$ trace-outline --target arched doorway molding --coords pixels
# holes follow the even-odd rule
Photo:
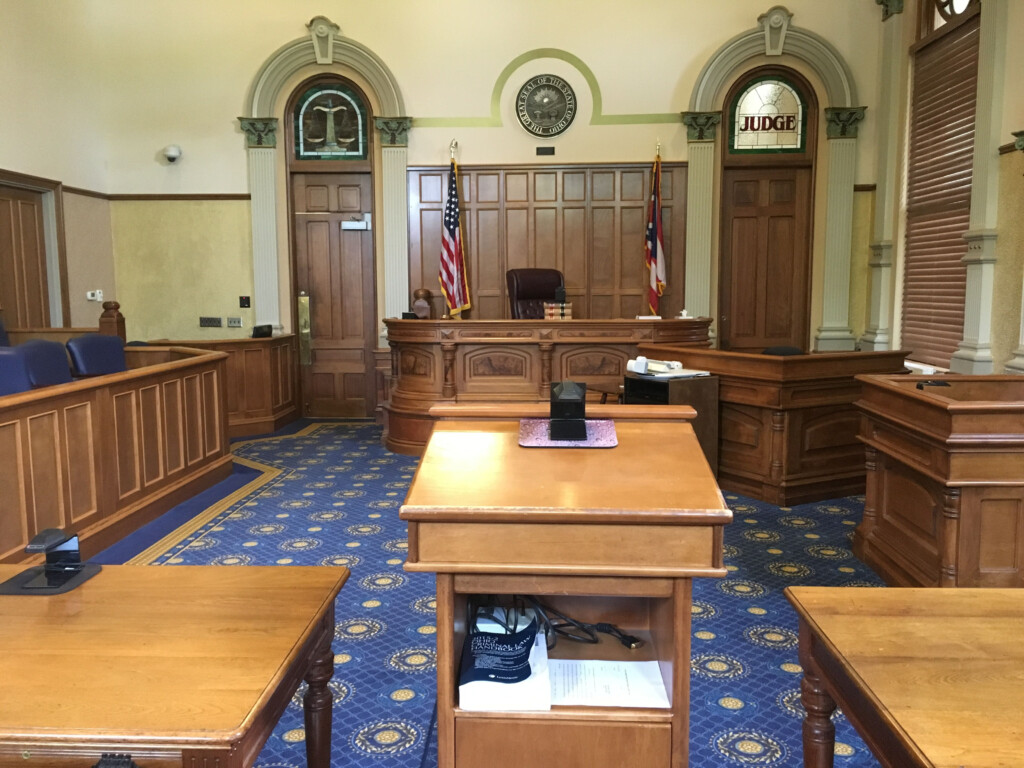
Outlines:
[[[251,208],[255,323],[282,328],[282,310],[279,293],[282,276],[279,269],[277,220],[279,207],[287,204],[278,187],[276,167],[278,108],[284,88],[303,70],[311,66],[321,67],[330,72],[340,67],[356,72],[367,84],[380,111],[375,121],[381,146],[382,162],[376,177],[382,188],[382,208],[376,235],[382,240],[384,260],[384,316],[399,316],[409,303],[408,278],[408,217],[406,186],[408,132],[412,120],[404,115],[404,101],[394,75],[377,55],[356,41],[342,37],[339,26],[319,15],[306,24],[309,34],[281,47],[264,62],[251,82],[244,104],[246,114],[238,118],[246,139]]]
[[[775,6],[757,18],[758,25],[726,42],[707,62],[696,81],[689,104],[690,110],[682,115],[688,130],[688,168],[685,307],[694,316],[711,316],[713,246],[717,203],[714,194],[718,153],[715,144],[722,113],[722,101],[729,86],[756,58],[790,56],[804,63],[823,84],[828,148],[823,314],[822,323],[815,335],[815,347],[820,350],[853,350],[855,342],[849,322],[849,289],[857,126],[866,108],[857,106],[857,94],[852,74],[839,52],[820,36],[790,24],[793,15],[783,6]]]

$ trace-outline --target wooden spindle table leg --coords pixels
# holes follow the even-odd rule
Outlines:
[[[331,643],[333,635],[333,618],[325,627],[324,632],[312,662],[305,676],[308,687],[303,699],[306,750],[307,756],[307,764],[309,768],[330,768],[333,695],[328,685],[334,671],[334,658]]]

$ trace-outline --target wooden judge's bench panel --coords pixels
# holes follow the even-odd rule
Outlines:
[[[506,402],[536,402],[549,400],[551,382],[565,379],[613,387],[622,384],[628,360],[637,356],[639,344],[654,342],[683,348],[708,346],[709,318],[661,320],[385,320],[392,355],[390,396],[385,408],[385,443],[392,452],[421,454],[435,422],[428,412],[431,406],[441,403]]]
[[[674,348],[670,345],[640,344],[639,352],[650,359],[680,360],[685,367],[710,371],[719,377],[719,432],[718,481],[723,488],[778,505],[790,505],[862,493],[865,486],[864,448],[858,437],[860,416],[854,404],[861,392],[857,374],[904,372],[905,351],[819,353],[787,356],[777,356],[706,349]]]
[[[40,530],[57,527],[79,534],[84,557],[90,557],[174,505],[231,474],[231,458],[227,444],[224,402],[224,354],[176,347],[127,347],[128,371],[0,397],[0,452],[4,465],[0,473],[0,564],[29,560],[23,549]]]
[[[857,405],[864,415],[861,437],[867,448],[867,485],[863,520],[853,536],[853,551],[893,586],[1024,587],[1024,376],[869,376],[861,377],[862,393]]]

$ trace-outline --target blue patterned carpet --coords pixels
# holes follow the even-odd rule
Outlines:
[[[433,715],[436,665],[433,575],[403,572],[407,530],[397,514],[416,468],[416,459],[392,454],[382,447],[380,427],[366,422],[303,422],[272,436],[234,443],[237,473],[216,504],[207,498],[186,523],[169,527],[167,520],[182,520],[181,508],[104,554],[103,560],[167,566],[179,564],[252,565],[344,565],[353,572],[336,605],[333,764],[354,768],[434,768]],[[725,531],[727,579],[697,579],[694,584],[691,731],[691,767],[742,766],[796,767],[802,765],[796,619],[781,591],[788,585],[881,585],[882,581],[852,555],[848,542],[863,509],[861,497],[781,508],[726,493],[736,519]],[[300,690],[257,760],[257,768],[305,768]],[[836,768],[873,768],[878,765],[846,720],[837,713]]]

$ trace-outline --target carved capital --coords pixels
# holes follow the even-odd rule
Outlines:
[[[883,15],[882,20],[884,21],[896,14],[902,13],[904,9],[904,0],[876,0],[876,4],[882,6],[883,10]]]
[[[721,112],[682,112],[682,121],[687,127],[687,141],[715,141],[716,127],[721,123],[722,117]]]
[[[827,139],[842,138],[857,138],[858,123],[865,118],[866,107],[853,107],[851,108],[825,108]]]
[[[382,146],[399,147],[408,146],[408,135],[413,119],[409,117],[379,117],[374,119],[376,128],[380,137]]]
[[[260,148],[276,148],[276,132],[278,124],[277,118],[252,118],[238,117],[239,124],[246,136],[247,144],[247,149]]]
[[[1011,133],[1015,138],[1014,146],[1016,150],[1024,151],[1024,130],[1020,131],[1016,131]]]
[[[313,43],[316,63],[322,65],[330,65],[333,61],[333,44],[335,37],[339,35],[340,27],[324,16],[315,16],[307,25]]]
[[[757,18],[763,30],[765,39],[765,56],[778,56],[783,53],[785,39],[793,14],[782,6],[776,6]]]

